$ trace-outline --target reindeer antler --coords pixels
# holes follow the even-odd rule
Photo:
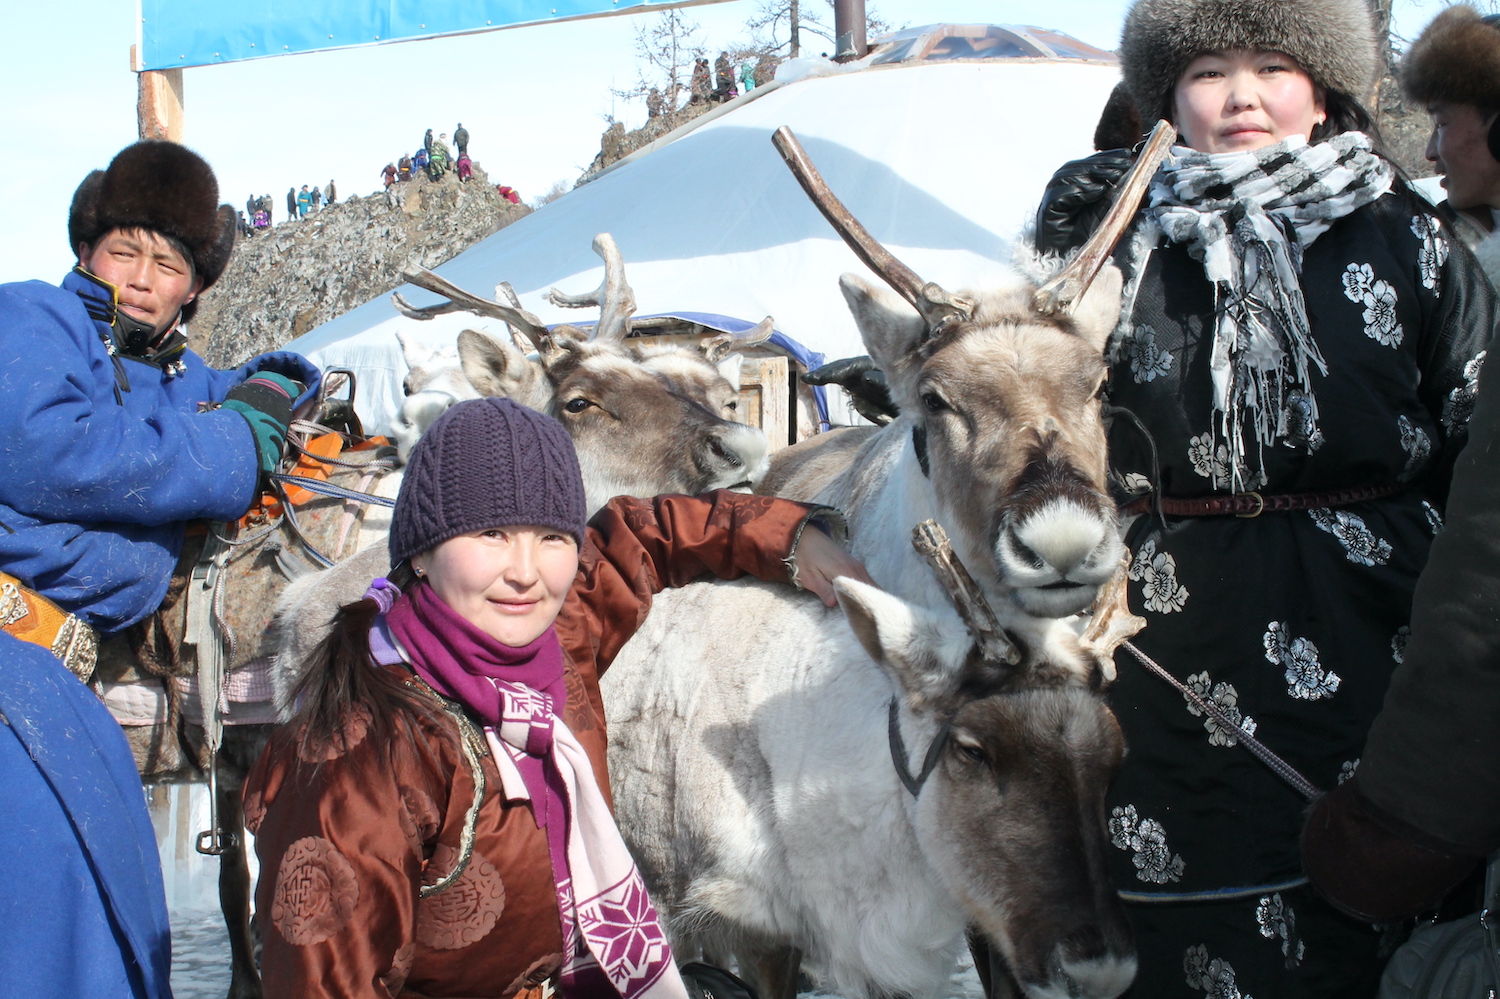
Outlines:
[[[927,559],[939,581],[946,591],[986,661],[1015,665],[1021,661],[1021,653],[1005,633],[987,600],[954,551],[945,530],[934,520],[928,518],[913,529],[912,543],[917,552]]]
[[[716,363],[735,350],[752,346],[765,342],[774,332],[773,317],[767,316],[755,327],[736,333],[722,332],[702,342],[702,348],[707,359],[711,362]]]
[[[535,315],[522,308],[508,284],[497,287],[497,292],[506,292],[511,304],[486,300],[467,292],[423,267],[409,262],[401,277],[407,282],[445,297],[448,301],[437,305],[419,308],[413,306],[398,292],[392,294],[392,302],[398,312],[409,318],[425,321],[447,313],[464,311],[504,321],[514,330],[518,331],[532,343],[533,349],[541,351],[550,333]]]
[[[951,323],[964,321],[972,316],[974,306],[972,302],[949,293],[933,282],[926,282],[879,243],[832,192],[790,128],[782,126],[773,134],[772,141],[807,195],[849,247],[865,264],[920,313],[928,323],[929,335],[935,334]]]
[[[1038,312],[1049,315],[1068,311],[1082,298],[1128,228],[1156,172],[1168,153],[1176,132],[1170,122],[1159,120],[1140,156],[1120,184],[1117,199],[1093,235],[1062,272],[1036,291],[1033,301]]]
[[[1146,627],[1146,620],[1131,613],[1128,603],[1128,573],[1131,557],[1127,550],[1113,576],[1100,590],[1091,611],[1090,623],[1080,639],[1080,648],[1096,660],[1106,683],[1113,682],[1116,677],[1113,655],[1117,648]]]
[[[604,260],[605,274],[600,286],[593,292],[577,294],[563,293],[554,287],[548,291],[548,299],[556,306],[569,308],[598,307],[601,311],[600,319],[595,328],[595,340],[622,342],[629,333],[629,321],[637,306],[633,291],[626,280],[623,261],[617,246],[609,233],[599,233],[593,240],[593,250]]]

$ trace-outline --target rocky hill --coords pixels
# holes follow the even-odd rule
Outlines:
[[[383,192],[348,199],[299,220],[276,225],[271,231],[240,239],[227,271],[204,297],[189,330],[190,345],[214,367],[232,366],[258,353],[278,348],[306,331],[400,286],[402,268],[412,258],[431,269],[532,211],[504,200],[477,165],[472,179],[461,184],[452,172],[432,183],[424,175],[402,185],[403,204],[392,205]]]

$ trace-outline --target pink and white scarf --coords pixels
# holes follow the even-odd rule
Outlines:
[[[481,719],[507,801],[528,801],[539,828],[545,829],[553,868],[566,955],[559,986],[563,996],[593,999],[610,986],[624,999],[688,999],[664,930],[598,783],[587,753],[560,716],[566,700],[563,653],[553,627],[524,649],[501,645],[459,615],[423,584],[394,599],[390,583],[379,579],[369,592],[386,610],[372,632],[372,650],[378,663],[386,629],[417,673],[437,691],[464,704]]]

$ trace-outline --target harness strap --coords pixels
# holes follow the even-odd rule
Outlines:
[[[1310,802],[1324,793],[1297,770],[1223,713],[1218,707],[1187,686],[1127,640],[1123,645],[1148,670],[1171,685],[1195,707],[1210,717],[1225,731],[1234,733],[1235,739],[1280,778]]]
[[[907,763],[907,751],[899,728],[899,707],[897,697],[893,696],[889,702],[888,721],[888,735],[892,758],[898,778],[913,797],[918,797],[923,786],[934,770],[951,733],[952,719],[946,719],[925,754],[920,774],[913,778]]]
[[[314,493],[357,502],[373,504],[390,508],[395,508],[396,500],[339,486],[326,481],[278,473],[271,473],[270,477],[273,481],[286,485],[294,485]]]

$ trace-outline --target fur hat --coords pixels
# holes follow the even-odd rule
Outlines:
[[[218,205],[219,189],[212,169],[200,156],[174,142],[143,139],[118,152],[106,170],[90,172],[74,193],[67,227],[72,251],[81,243],[91,245],[115,228],[144,228],[178,241],[188,251],[195,274],[202,279],[205,290],[221,276],[233,249],[237,224],[236,213],[230,205]],[[189,318],[196,301],[184,308],[184,318]]]
[[[1500,29],[1484,22],[1478,12],[1467,4],[1459,3],[1445,9],[1435,17],[1409,49],[1401,67],[1401,84],[1408,97],[1423,104],[1438,100],[1473,105],[1487,111],[1500,110]]]
[[[1363,102],[1377,69],[1377,51],[1371,18],[1364,0],[1136,0],[1127,15],[1119,53],[1124,81],[1134,97],[1147,128],[1159,118],[1172,118],[1174,87],[1189,63],[1201,53],[1241,49],[1282,51],[1296,60],[1318,85]]]

